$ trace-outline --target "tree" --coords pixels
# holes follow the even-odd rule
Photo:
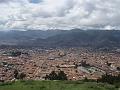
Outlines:
[[[17,79],[23,79],[27,76],[26,75],[25,73],[19,73],[18,70],[15,69],[14,72],[14,78]]]
[[[58,74],[54,71],[53,70],[50,74],[45,76],[45,79],[52,80],[67,80],[67,78],[66,74],[62,71],[58,72]]]
[[[17,79],[18,79],[18,73],[19,75],[18,70],[15,69],[14,72],[14,78]]]
[[[23,80],[26,76],[26,74],[24,73],[20,73],[19,75],[19,79]]]
[[[67,80],[67,77],[65,73],[63,72],[65,71],[62,71],[58,72],[58,80]]]
[[[82,60],[81,62],[81,66],[85,67],[89,67],[91,65],[86,63],[88,62]]]
[[[83,81],[86,82],[88,82],[89,81],[87,77],[85,77]]]
[[[55,71],[53,71],[48,75],[46,75],[46,78],[50,80],[57,80],[57,73],[56,75]]]
[[[120,82],[120,73],[118,76],[114,76],[106,74],[101,77],[103,78],[101,78],[96,81],[101,82],[106,83],[104,82],[111,84],[117,83]]]

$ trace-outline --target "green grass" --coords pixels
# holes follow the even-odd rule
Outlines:
[[[115,87],[111,85],[107,84],[99,83],[91,82],[75,81],[32,81],[28,80],[30,81],[18,81],[14,83],[3,83],[5,84],[1,83],[0,86],[0,90],[117,90],[119,89],[115,89]]]

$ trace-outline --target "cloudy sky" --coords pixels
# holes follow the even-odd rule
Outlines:
[[[120,0],[0,0],[0,30],[17,29],[39,29],[43,30],[52,29],[63,29],[82,28],[95,28],[114,29],[120,29]]]

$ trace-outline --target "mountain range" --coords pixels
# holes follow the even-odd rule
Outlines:
[[[64,47],[94,47],[98,48],[109,47],[111,48],[120,47],[120,31],[118,30],[86,30],[74,29],[72,30],[49,30],[45,31],[39,30],[31,30],[21,31],[13,30],[5,32],[4,31],[0,31],[0,45],[2,46],[7,45],[12,46],[16,46],[33,47],[45,47],[49,48]]]

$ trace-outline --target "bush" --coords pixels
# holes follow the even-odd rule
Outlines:
[[[106,83],[104,82],[111,84],[120,83],[120,73],[118,76],[114,76],[106,74],[101,77],[103,78],[101,78],[96,81],[101,82]]]
[[[54,71],[53,71],[48,75],[46,75],[45,79],[52,80],[67,80],[67,78],[66,74],[62,71],[58,72],[58,74]]]
[[[23,80],[26,76],[26,74],[22,73],[19,74],[19,79]]]

